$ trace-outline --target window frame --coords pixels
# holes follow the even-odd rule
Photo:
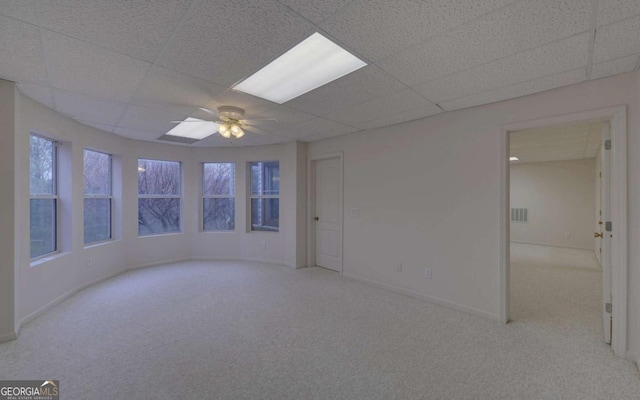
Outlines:
[[[85,247],[89,247],[112,241],[114,240],[113,229],[113,211],[114,207],[113,194],[113,156],[112,154],[88,148],[83,148],[83,174],[85,165],[84,158],[85,151],[89,151],[102,154],[107,155],[109,160],[109,195],[89,194],[84,193],[84,187],[83,190],[83,208],[86,199],[109,199],[109,238],[88,243],[84,241],[84,214],[83,217],[83,241]]]
[[[178,199],[179,201],[178,213],[179,223],[178,231],[172,231],[156,233],[140,234],[140,226],[138,222],[138,237],[147,237],[164,235],[181,234],[183,233],[183,203],[184,205],[183,196],[183,187],[184,175],[182,161],[157,159],[149,158],[145,158],[137,157],[137,168],[139,165],[141,160],[148,161],[168,162],[173,163],[178,163],[179,167],[179,175],[178,194],[166,194],[162,195],[154,194],[140,194],[138,189],[137,197],[138,195],[137,212],[139,212],[140,206],[140,199]]]
[[[201,182],[202,186],[202,201],[201,226],[202,232],[234,232],[236,229],[235,207],[236,201],[236,162],[201,162],[202,178]],[[234,207],[233,223],[234,227],[233,229],[206,229],[205,224],[205,203],[206,199],[232,199]],[[205,164],[228,164],[232,165],[233,171],[233,194],[226,195],[205,194],[205,177],[206,179],[205,168]]]
[[[54,201],[54,205],[53,209],[55,214],[53,220],[54,225],[53,230],[53,250],[48,252],[31,258],[31,211],[29,214],[30,218],[29,227],[30,236],[29,257],[31,263],[54,255],[60,253],[59,240],[60,219],[59,192],[58,181],[59,183],[59,142],[54,139],[35,133],[30,132],[29,140],[32,136],[52,143],[52,194],[39,193],[35,194],[31,193],[31,185],[29,181],[29,202],[33,200],[49,199]],[[31,148],[29,151],[29,160],[31,160]],[[29,171],[29,180],[31,179],[31,171]]]
[[[252,161],[248,163],[249,187],[249,219],[249,232],[269,232],[278,233],[280,230],[280,220],[278,217],[278,227],[274,227],[263,225],[263,229],[254,229],[253,216],[253,199],[278,199],[278,216],[280,213],[280,187],[278,187],[278,195],[270,194],[253,194],[253,182],[252,165],[261,163],[264,164],[277,163],[278,167],[278,177],[280,177],[280,160],[268,160],[266,161]]]

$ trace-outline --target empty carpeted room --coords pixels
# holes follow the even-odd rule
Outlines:
[[[329,0],[0,0],[0,363],[0,398],[97,399],[634,399],[640,398],[640,53],[640,3],[636,0]],[[548,257],[548,248],[510,240],[527,232],[513,221],[534,195],[512,198],[510,175],[529,173],[514,163],[517,132],[541,132],[561,145],[568,141],[550,127],[598,125],[598,161],[582,161],[545,172],[551,178],[575,164],[604,171],[598,199],[599,215],[590,219],[584,239],[597,247],[583,249],[584,258],[598,257],[598,265],[573,275],[564,273],[536,281],[529,261]],[[540,223],[560,233],[558,252],[570,249],[577,234],[558,214]],[[536,284],[539,307],[527,308],[523,300]],[[594,206],[594,192],[587,205],[577,201],[562,213]],[[542,160],[553,161],[551,150],[533,144]],[[550,196],[545,206],[549,211],[561,200]]]

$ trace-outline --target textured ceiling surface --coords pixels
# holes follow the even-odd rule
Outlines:
[[[366,129],[382,127],[458,109],[490,103],[638,69],[640,60],[640,2],[636,0],[282,0],[112,0],[0,0],[0,78],[18,82],[18,88],[27,96],[82,123],[126,137],[154,141],[173,127],[172,120],[209,117],[197,109],[231,105],[244,108],[249,116],[278,119],[262,122],[242,140],[230,142],[216,134],[193,145],[197,146],[264,145],[296,140],[313,141]],[[315,32],[319,32],[367,62],[369,66],[281,105],[234,91],[230,88]]]
[[[601,145],[601,133],[605,121],[591,121],[567,124],[523,130],[511,132],[509,138],[510,156],[515,156],[519,158],[519,162],[542,162],[587,159],[596,157]]]

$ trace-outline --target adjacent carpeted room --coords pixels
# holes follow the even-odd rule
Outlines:
[[[535,399],[634,399],[640,391],[637,368],[629,361],[614,356],[608,346],[589,340],[577,340],[572,331],[558,331],[533,321],[520,321],[506,325],[341,277],[338,273],[315,267],[296,271],[277,265],[236,262],[186,262],[131,271],[78,293],[23,328],[19,340],[0,345],[0,377],[13,378],[56,376],[66,399],[198,399]]]
[[[511,280],[510,315],[512,323],[521,323],[535,326],[546,330],[573,337],[577,341],[581,341],[598,346],[603,343],[602,288],[602,271],[592,251],[558,247],[511,243],[510,282]]]

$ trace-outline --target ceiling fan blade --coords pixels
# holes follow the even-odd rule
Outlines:
[[[279,120],[275,118],[252,118],[250,119],[245,119],[244,121],[248,123],[257,122],[268,121],[279,122]]]
[[[177,123],[177,124],[185,122],[186,123],[194,123],[211,122],[217,124],[222,124],[225,122],[221,121],[203,120],[197,120],[192,121],[171,121],[171,123]]]
[[[214,111],[203,107],[199,107],[199,109],[207,113],[217,117],[218,115],[218,113]]]
[[[273,135],[268,132],[253,125],[246,125],[245,128],[245,130],[247,130],[253,133],[260,135]]]

